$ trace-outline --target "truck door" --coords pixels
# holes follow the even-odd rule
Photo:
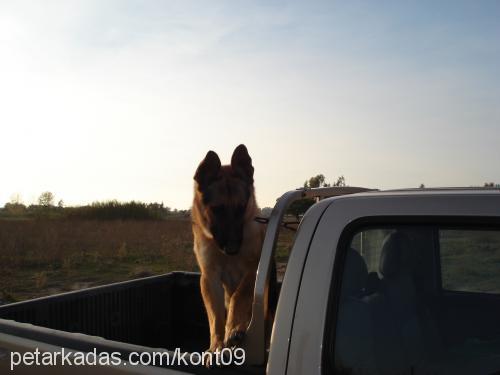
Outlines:
[[[453,218],[393,218],[361,220],[350,225],[342,235],[336,253],[336,272],[332,280],[323,349],[322,372],[344,374],[488,374],[500,371],[500,264],[500,226],[489,219]]]

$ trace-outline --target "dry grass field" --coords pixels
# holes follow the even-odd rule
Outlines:
[[[197,267],[192,248],[192,236],[189,218],[173,218],[166,220],[77,220],[57,219],[0,220],[0,262],[2,270],[0,274],[0,301],[11,302],[78,289],[178,270],[196,271]],[[277,258],[280,263],[286,262],[288,253],[293,237],[293,231],[283,230],[278,243]]]

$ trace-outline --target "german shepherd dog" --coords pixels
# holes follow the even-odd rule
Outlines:
[[[242,341],[251,318],[253,296],[256,273],[265,231],[265,227],[254,220],[259,211],[254,192],[253,178],[254,170],[251,159],[245,146],[240,144],[233,152],[230,165],[222,165],[216,152],[209,151],[197,168],[194,178],[195,182],[192,212],[192,228],[194,236],[194,250],[201,272],[200,286],[210,328],[210,352],[239,345]]]

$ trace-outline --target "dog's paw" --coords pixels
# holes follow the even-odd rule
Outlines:
[[[222,341],[218,341],[216,342],[210,346],[210,348],[205,351],[205,359],[204,363],[206,368],[212,369],[214,368],[221,367],[221,363],[220,356],[222,355],[222,351],[224,348],[224,344]]]
[[[244,330],[234,329],[229,334],[224,345],[229,348],[239,347],[243,341],[246,335],[246,333]]]

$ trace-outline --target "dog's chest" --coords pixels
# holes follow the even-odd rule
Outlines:
[[[235,290],[248,270],[247,267],[249,266],[241,262],[232,262],[224,266],[222,270],[221,279],[223,284],[230,290]]]

